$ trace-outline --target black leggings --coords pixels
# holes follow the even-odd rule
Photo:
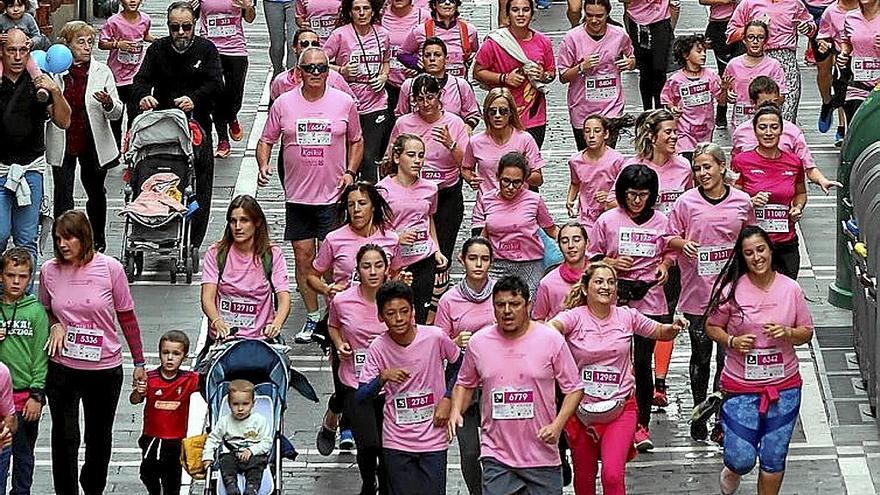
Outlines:
[[[360,115],[360,122],[363,135],[364,149],[359,174],[360,179],[376,183],[378,179],[378,164],[382,159],[388,143],[392,126],[392,122],[387,109]]]
[[[125,113],[127,114],[126,131],[130,129],[134,119],[139,113],[138,102],[134,100],[132,88],[133,84],[122,86],[117,86],[118,95],[125,109]],[[111,128],[118,148],[121,150],[122,138],[122,127],[123,115],[117,120],[111,121]]]
[[[382,433],[384,397],[378,396],[364,403],[357,403],[355,396],[355,389],[343,385],[341,391],[345,408],[344,415],[348,417],[351,422],[351,427],[357,449],[356,458],[362,481],[361,495],[375,495],[378,481],[378,490],[380,495],[388,495],[387,477],[382,452]]]
[[[411,287],[413,291],[416,316],[416,322],[419,324],[425,324],[430,307],[434,288],[435,277],[435,273],[437,265],[434,255],[432,254],[427,257],[409,266],[407,270],[411,272],[413,276]]]
[[[241,109],[247,72],[249,63],[247,56],[220,55],[224,84],[223,90],[216,100],[216,106],[214,110],[214,123],[218,137],[218,141],[229,140],[228,125],[237,119],[237,114]]]
[[[726,37],[726,30],[730,19],[725,20],[710,20],[707,25],[705,33],[705,37],[710,41],[712,49],[715,55],[719,76],[723,76],[725,70],[730,60],[734,57],[745,53],[744,44],[740,41],[732,44],[727,44]]]
[[[716,371],[713,382],[713,391],[719,389],[720,378],[724,365],[724,350],[721,345],[716,343],[706,334],[704,326],[705,322],[702,315],[684,314],[685,318],[689,321],[689,334],[691,345],[691,353],[689,369],[691,389],[694,407],[706,400],[708,389],[712,351],[714,346],[716,349]]]
[[[854,116],[861,105],[866,100],[849,99],[844,102],[843,107],[846,117],[848,124],[852,122]]]
[[[773,260],[775,269],[793,280],[797,280],[800,264],[799,241],[796,236],[790,241],[783,243],[774,244]]]
[[[546,129],[546,124],[534,127],[526,129],[526,130],[534,139],[539,149],[541,148],[545,139]]]
[[[105,233],[107,209],[107,197],[105,183],[107,171],[100,167],[92,138],[89,136],[88,150],[85,154],[78,156],[65,153],[61,167],[52,167],[54,186],[54,203],[53,212],[55,219],[66,211],[74,208],[74,192],[77,163],[79,163],[80,175],[80,181],[87,196],[86,211],[93,229],[95,246],[100,250],[106,247],[106,238]]]
[[[464,214],[464,206],[462,188],[462,182],[460,178],[457,183],[450,187],[440,189],[438,193],[437,210],[433,217],[437,233],[440,250],[448,260],[454,259],[454,251],[458,233],[462,223]]]
[[[669,64],[670,50],[673,37],[673,29],[669,18],[646,26],[640,26],[627,17],[625,21],[627,31],[633,43],[637,67],[639,71],[639,88],[644,110],[649,110],[653,108],[662,108],[660,100],[660,94],[667,78],[667,69]]]
[[[633,335],[633,370],[635,378],[635,394],[638,407],[638,423],[647,429],[649,427],[654,390],[653,369],[652,364],[655,345],[655,339]],[[645,315],[660,323],[670,323],[672,319],[665,315],[659,316],[653,315]]]

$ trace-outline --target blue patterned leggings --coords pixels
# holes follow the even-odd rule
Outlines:
[[[800,387],[781,391],[779,401],[771,405],[765,416],[758,413],[760,394],[743,394],[729,397],[722,405],[722,423],[724,434],[724,464],[737,474],[744,475],[751,471],[759,459],[761,470],[770,473],[783,472],[791,438],[798,416],[801,398]]]

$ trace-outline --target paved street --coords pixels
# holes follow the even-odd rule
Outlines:
[[[827,288],[834,277],[834,198],[811,186],[808,207],[801,223],[802,266],[799,281],[807,292],[817,329],[812,345],[799,348],[798,355],[805,385],[801,414],[790,453],[783,493],[866,495],[880,490],[880,437],[860,382],[852,347],[850,313],[833,308],[827,301]],[[679,336],[669,376],[671,406],[654,414],[651,428],[655,451],[641,455],[627,466],[628,493],[717,493],[717,477],[721,467],[720,451],[715,445],[694,443],[689,439],[686,421],[692,406],[687,380],[688,335]],[[257,192],[254,150],[267,112],[268,38],[263,15],[259,12],[255,23],[246,28],[251,60],[241,119],[247,139],[234,145],[231,158],[217,161],[212,218],[208,239],[219,238],[226,206],[235,193],[255,193],[268,217],[274,240],[283,238],[283,194],[277,181]],[[301,454],[298,461],[285,463],[283,485],[285,494],[353,494],[360,488],[353,454],[335,454],[324,458],[315,451],[314,438],[325,404],[314,405],[292,395],[284,425]],[[156,344],[161,333],[172,328],[184,329],[195,341],[202,324],[198,279],[191,285],[169,283],[167,267],[147,259],[147,274],[132,286],[149,361],[157,363]],[[568,182],[567,158],[574,149],[565,101],[565,87],[556,82],[549,97],[550,122],[543,153],[548,162],[542,192],[558,222],[565,219],[564,197]],[[118,409],[114,438],[114,450],[107,493],[144,493],[136,472],[140,457],[136,442],[141,430],[140,407],[131,407],[124,398]],[[815,123],[819,107],[814,68],[803,68],[804,89],[799,116],[817,164],[828,177],[836,176],[837,154],[832,135],[817,134]],[[325,399],[332,389],[329,368],[315,346],[298,346],[293,350],[296,366],[307,375]],[[121,169],[112,170],[107,182],[111,210],[107,253],[119,256],[121,223],[116,215],[121,205]],[[52,493],[49,445],[50,416],[44,414],[38,446],[35,494]],[[557,47],[567,28],[564,3],[555,2],[550,10],[537,12],[534,26],[549,35]],[[484,35],[496,17],[492,0],[467,0],[462,9]],[[677,34],[704,31],[706,12],[695,0],[684,0]],[[457,447],[450,447],[449,494],[467,493],[461,480]],[[165,1],[146,0],[144,9],[153,17],[154,35],[163,35]],[[290,341],[305,316],[297,297],[285,332]],[[638,102],[635,72],[624,77],[628,102]],[[755,493],[756,475],[745,477],[741,493]],[[631,154],[632,146],[624,136],[618,149]],[[725,145],[730,143],[726,132],[716,132],[716,140]],[[291,247],[285,246],[293,281]],[[77,207],[84,207],[84,194],[78,191]],[[614,17],[620,19],[620,4],[615,2]],[[630,103],[628,112],[641,110]],[[471,211],[472,194],[465,209]],[[130,358],[125,369],[130,373]]]

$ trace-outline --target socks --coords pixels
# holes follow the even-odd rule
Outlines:
[[[313,312],[308,312],[307,317],[310,321],[317,322],[321,320],[321,310],[317,310]]]

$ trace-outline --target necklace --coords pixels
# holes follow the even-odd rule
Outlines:
[[[18,300],[13,305],[12,317],[8,319],[3,308],[0,304],[0,315],[2,315],[4,322],[5,332],[8,337],[11,331],[14,324],[15,319],[18,305]]]

